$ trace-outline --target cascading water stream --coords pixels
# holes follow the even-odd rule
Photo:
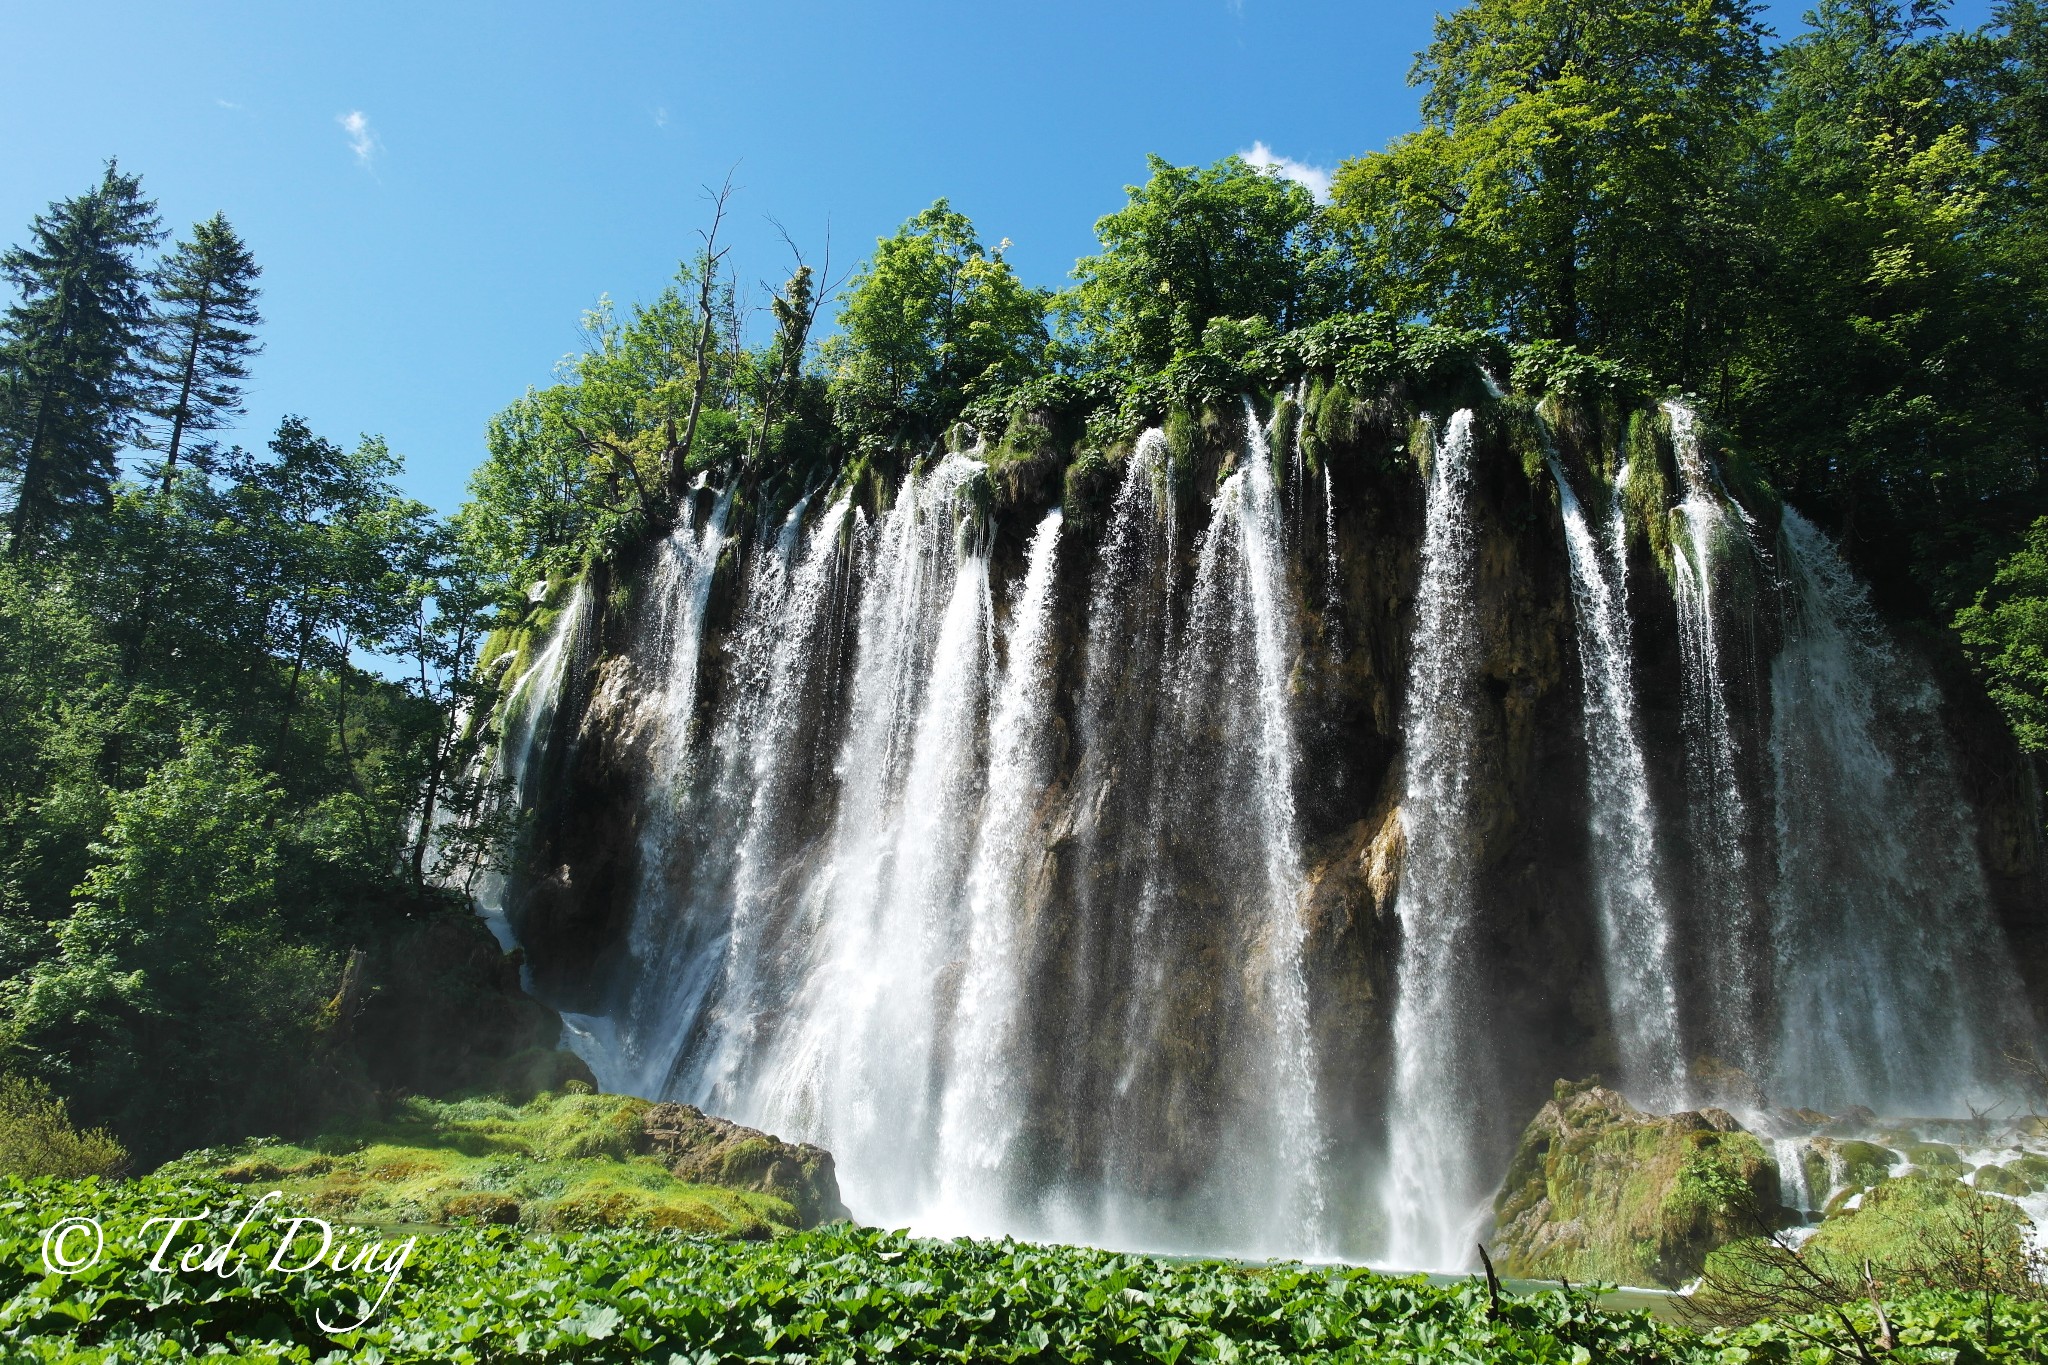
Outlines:
[[[1618,514],[1608,520],[1614,537],[1605,548],[1596,541],[1564,471],[1553,460],[1551,469],[1560,500],[1571,578],[1582,680],[1592,863],[1601,930],[1607,993],[1625,1085],[1635,1102],[1660,1111],[1678,1106],[1684,1095],[1684,1062],[1670,909],[1661,889],[1655,820],[1637,716],[1632,647],[1622,575],[1626,549]]]
[[[1696,414],[1681,402],[1664,403],[1684,495],[1677,511],[1683,534],[1673,536],[1672,581],[1679,626],[1691,879],[1702,921],[1694,942],[1710,986],[1712,1042],[1734,1064],[1754,1076],[1763,1068],[1765,1048],[1756,1028],[1766,1011],[1767,973],[1758,969],[1763,953],[1758,912],[1750,886],[1751,821],[1741,782],[1739,745],[1729,701],[1726,650],[1717,616],[1717,587],[1728,542],[1747,545],[1742,527],[1731,524],[1700,443]]]
[[[733,644],[735,699],[713,743],[720,757],[722,807],[731,812],[727,827],[735,830],[727,929],[719,997],[704,1019],[699,1055],[686,1055],[683,1092],[716,1110],[732,1107],[742,1089],[740,1075],[764,1038],[766,1021],[782,1006],[785,986],[779,970],[788,952],[792,918],[781,873],[786,850],[800,841],[801,800],[818,774],[813,740],[826,714],[846,555],[843,536],[851,518],[851,501],[843,496],[821,516],[800,559],[796,558],[805,504],[799,503],[785,523],[778,554],[767,558],[750,592]]]
[[[1382,465],[1344,465],[1353,563],[1340,558],[1331,462],[1284,446],[1247,405],[1240,449],[1142,435],[1106,508],[1094,472],[1068,472],[1068,507],[1016,526],[1036,473],[956,455],[925,464],[871,515],[847,497],[729,532],[726,498],[654,550],[641,632],[594,669],[583,774],[608,762],[647,787],[633,816],[641,857],[619,881],[636,903],[602,1020],[569,1015],[605,1087],[686,1101],[834,1152],[846,1201],[864,1221],[1188,1252],[1358,1256],[1406,1268],[1461,1269],[1485,1217],[1505,1111],[1592,1047],[1506,1037],[1563,994],[1514,953],[1552,933],[1602,945],[1609,1006],[1568,1006],[1582,1039],[1612,1020],[1625,1090],[1650,1109],[1684,1100],[1686,1047],[1712,1043],[1706,1012],[1747,1008],[1761,1045],[1723,1050],[1785,1103],[1938,1106],[1975,1092],[2018,1005],[1928,688],[1885,640],[1831,548],[1790,512],[1775,551],[1720,490],[1688,410],[1669,409],[1685,493],[1671,520],[1683,714],[1663,713],[1635,655],[1620,504],[1588,511],[1557,472],[1582,695],[1572,698],[1562,636],[1518,655],[1523,621],[1494,624],[1536,585],[1542,630],[1561,620],[1564,575],[1509,579],[1514,563],[1558,563],[1539,527],[1486,509],[1472,412],[1455,414],[1432,440],[1404,686],[1397,547],[1373,542],[1414,505]],[[581,589],[509,700],[495,767],[525,805],[575,656]],[[1499,794],[1556,795],[1579,774],[1517,776],[1518,756],[1585,744],[1589,836],[1534,840]],[[1684,735],[1697,863],[1660,865],[1649,760]],[[1769,745],[1746,644],[1758,609],[1787,601],[1769,700]],[[1516,902],[1516,866],[1585,877],[1584,905]],[[1775,965],[1728,985],[1748,943],[1776,946]],[[1398,840],[1377,804],[1390,781],[1400,792]],[[1633,604],[1646,644],[1661,600]],[[560,867],[591,856],[574,825]],[[1782,595],[1757,570],[1774,562],[1788,573]]]
[[[924,1221],[935,1230],[983,1228],[997,1223],[1011,1202],[1004,1171],[1022,1122],[1015,1065],[1017,1005],[1028,988],[1028,946],[1019,890],[1042,851],[1034,841],[1033,809],[1049,780],[1055,573],[1063,516],[1056,508],[1043,519],[1028,548],[1026,573],[1014,594],[1003,679],[990,712],[987,791],[966,886],[967,952],[939,1126],[940,1189],[937,1210]]]
[[[579,580],[557,616],[548,643],[509,687],[500,708],[498,737],[485,768],[501,785],[504,798],[515,812],[530,811],[537,794],[533,789],[538,767],[536,761],[552,732],[587,600],[584,584]],[[477,874],[473,893],[485,921],[502,946],[509,951],[517,944],[507,916],[507,878],[495,865]]]
[[[1824,1107],[1860,1102],[1893,1114],[1957,1112],[1996,1093],[2002,1047],[2033,1036],[2002,934],[1993,921],[1971,822],[1952,769],[1933,684],[1903,659],[1869,606],[1867,593],[1826,538],[1789,506],[1780,525],[1786,574],[1786,639],[1771,669],[1771,758],[1779,856],[1773,923],[1779,1028],[1770,1088],[1777,1102]]]
[[[658,614],[648,662],[638,671],[651,682],[634,701],[635,724],[648,732],[650,777],[643,798],[638,841],[640,879],[627,939],[629,956],[645,968],[633,977],[632,999],[607,1019],[568,1018],[572,1034],[596,1037],[593,1055],[601,1059],[600,1081],[631,1093],[659,1093],[665,1085],[676,1044],[666,1026],[695,1017],[716,981],[712,957],[701,949],[704,921],[675,912],[691,870],[686,862],[697,843],[687,838],[698,735],[697,699],[704,624],[713,579],[725,546],[733,490],[721,491],[700,527],[686,513],[659,548],[648,588]]]
[[[1490,1172],[1480,1169],[1471,1119],[1490,1088],[1484,1017],[1476,977],[1475,857],[1471,837],[1480,645],[1474,598],[1479,556],[1471,473],[1473,413],[1461,409],[1436,445],[1430,466],[1410,672],[1405,703],[1406,767],[1401,819],[1407,846],[1395,905],[1401,926],[1393,1032],[1395,1067],[1389,1110],[1388,1167],[1381,1193],[1390,1236],[1382,1258],[1392,1266],[1448,1271],[1462,1268],[1469,1254],[1468,1226],[1481,1218]]]
[[[979,747],[992,653],[988,566],[965,519],[968,484],[983,472],[980,462],[950,455],[928,474],[911,479],[881,524],[862,588],[849,714],[836,768],[841,797],[828,856],[805,889],[807,952],[788,1015],[769,1043],[756,1078],[736,1106],[747,1120],[820,1140],[843,1162],[845,1197],[881,1219],[911,1219],[931,1205],[938,1091],[945,1041],[941,979],[961,952],[964,930],[956,893],[967,872],[983,781]]]
[[[1779,1138],[1772,1141],[1774,1163],[1779,1175],[1781,1204],[1803,1216],[1818,1207],[1805,1170],[1805,1158],[1809,1143],[1798,1138]]]

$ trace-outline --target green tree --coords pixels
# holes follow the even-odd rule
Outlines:
[[[166,490],[173,478],[187,436],[224,428],[240,412],[241,384],[247,377],[247,361],[260,350],[253,331],[260,323],[256,282],[262,271],[222,213],[196,225],[190,238],[180,242],[152,274],[158,309],[144,363],[152,391],[149,412],[162,429],[143,433],[144,444],[164,451],[161,479]]]
[[[1359,260],[1364,288],[1377,304],[1403,317],[1506,330],[1513,337],[1591,344],[1685,383],[1710,372],[1738,331],[1741,290],[1760,248],[1743,190],[1768,69],[1762,28],[1751,0],[1652,0],[1621,7],[1590,0],[1480,0],[1438,18],[1433,42],[1419,57],[1410,79],[1424,87],[1422,129],[1340,168],[1333,189],[1334,211]]]
[[[2048,459],[2048,276],[2025,151],[2009,152],[1993,133],[2024,142],[2000,88],[2025,68],[2010,34],[1950,34],[1942,21],[1946,3],[1827,0],[1813,13],[1811,30],[1786,46],[1766,121],[1774,153],[1762,219],[1776,247],[1770,274],[1736,365],[1727,407],[1738,432],[1768,456],[1779,489],[1832,522],[1887,599],[1944,618],[1966,603],[2042,510],[2044,459]]]
[[[279,896],[284,795],[250,749],[232,747],[211,731],[188,727],[178,754],[137,789],[110,797],[111,816],[71,915],[57,930],[57,953],[17,984],[11,1031],[91,1121],[108,1121],[150,1154],[161,1154],[173,1134],[237,1132],[248,1099],[290,1088],[289,1074],[303,1063],[322,987],[334,964],[304,941]],[[203,1112],[226,1101],[226,1113]]]
[[[1207,168],[1175,166],[1155,155],[1148,158],[1149,179],[1143,186],[1127,186],[1128,204],[1095,224],[1102,251],[1076,263],[1077,286],[1063,299],[1069,330],[1077,335],[1079,364],[1125,366],[1144,372],[1160,369],[1180,353],[1197,349],[1211,320],[1262,320],[1280,332],[1316,321],[1345,305],[1349,289],[1322,212],[1302,185],[1231,156]]]
[[[10,553],[17,559],[48,540],[63,538],[84,513],[105,506],[116,471],[116,456],[133,425],[140,390],[134,353],[149,321],[149,301],[137,254],[161,238],[154,204],[143,196],[139,177],[123,174],[109,161],[100,184],[85,194],[58,202],[34,220],[29,244],[0,253],[0,270],[19,295],[0,321],[0,468],[14,476]]]
[[[843,332],[828,343],[826,359],[833,372],[833,400],[843,426],[868,439],[928,438],[946,426],[973,397],[1038,373],[1044,367],[1046,294],[1023,286],[998,250],[986,251],[969,220],[942,198],[904,224],[894,236],[879,240],[873,258],[852,278],[839,319]]]
[[[2048,752],[2048,516],[2035,523],[2024,545],[1998,567],[1990,586],[1956,616],[1955,626],[1985,679],[1991,697],[2005,715],[2022,749],[2034,754]]]

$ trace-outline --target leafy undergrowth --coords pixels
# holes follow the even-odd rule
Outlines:
[[[281,1189],[294,1206],[326,1218],[388,1223],[503,1223],[544,1230],[635,1227],[762,1238],[801,1226],[796,1210],[784,1200],[758,1193],[686,1183],[634,1148],[647,1101],[617,1095],[545,1094],[522,1107],[484,1099],[445,1102],[408,1098],[387,1119],[361,1122],[297,1146],[270,1139],[200,1150],[161,1167],[157,1175],[172,1180],[218,1180],[261,1190]]]
[[[1442,1287],[1355,1270],[1181,1262],[1007,1242],[926,1242],[841,1224],[765,1243],[620,1229],[555,1236],[499,1227],[464,1228],[421,1239],[381,1311],[362,1329],[329,1335],[315,1324],[356,1319],[378,1287],[358,1273],[269,1274],[280,1235],[265,1217],[249,1226],[225,1277],[167,1258],[164,1274],[145,1270],[162,1230],[138,1236],[144,1219],[208,1212],[215,1241],[248,1206],[247,1189],[153,1178],[128,1184],[13,1182],[0,1196],[0,1337],[10,1361],[167,1361],[211,1353],[256,1361],[833,1361],[881,1358],[1007,1361],[1377,1361],[1820,1365],[1832,1357],[1824,1323],[1804,1322],[1698,1335],[1639,1315],[1606,1314],[1576,1291],[1504,1297],[1496,1314],[1478,1282]],[[1896,1306],[1894,1363],[2040,1361],[2048,1351],[2048,1314],[2037,1306],[2000,1302],[1988,1350],[1977,1304],[1935,1297]],[[43,1273],[42,1232],[62,1216],[99,1217],[108,1253],[93,1269],[66,1278]]]

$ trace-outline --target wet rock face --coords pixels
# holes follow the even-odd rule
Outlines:
[[[1576,1087],[1559,1081],[1556,1094],[1524,1132],[1495,1207],[1494,1257],[1504,1274],[1677,1288],[1698,1274],[1711,1251],[1750,1230],[1734,1226],[1718,1191],[1732,1183],[1748,1187],[1760,1208],[1778,1204],[1778,1176],[1759,1141],[1719,1108],[1652,1116],[1639,1112],[1616,1092],[1594,1084]]]
[[[686,1181],[752,1191],[783,1199],[796,1209],[805,1229],[851,1216],[841,1201],[832,1155],[817,1146],[787,1142],[682,1104],[655,1104],[642,1115],[639,1151],[659,1158],[675,1176]]]

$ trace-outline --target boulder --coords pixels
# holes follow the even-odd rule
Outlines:
[[[1738,1225],[1737,1207],[1748,1202],[1768,1211],[1778,1205],[1777,1173],[1760,1141],[1719,1108],[1652,1116],[1638,1111],[1613,1089],[1559,1082],[1554,1095],[1523,1133],[1496,1205],[1496,1258],[1505,1274],[1524,1277],[1676,1287],[1697,1276],[1710,1252],[1750,1229]]]
[[[639,1151],[659,1158],[677,1178],[694,1183],[748,1190],[781,1198],[796,1209],[805,1228],[851,1217],[840,1199],[833,1157],[824,1149],[808,1144],[794,1144],[679,1103],[661,1103],[650,1106],[641,1116]]]

